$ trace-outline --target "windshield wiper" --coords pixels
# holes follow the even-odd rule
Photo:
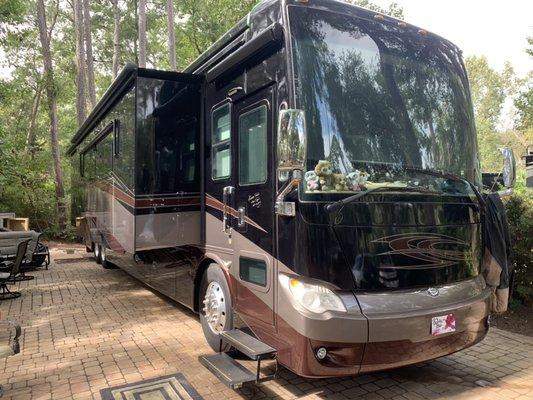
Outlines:
[[[390,185],[385,186],[381,186],[362,191],[356,194],[327,205],[325,206],[325,210],[327,213],[338,212],[342,211],[345,205],[351,203],[360,199],[368,194],[383,191],[398,191],[417,192],[431,194],[442,194],[442,192],[434,191],[426,189],[419,187],[401,187]]]
[[[417,167],[406,166],[402,167],[407,171],[410,171],[432,176],[438,177],[451,180],[459,181],[467,184],[471,189],[474,193],[478,200],[481,206],[485,206],[485,202],[482,196],[479,192],[476,186],[467,179],[461,176],[450,173],[437,170],[433,169],[426,169]]]

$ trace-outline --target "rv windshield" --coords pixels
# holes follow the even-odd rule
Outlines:
[[[459,50],[450,43],[420,31],[395,24],[300,6],[291,6],[289,11],[293,44],[297,107],[305,111],[308,130],[307,168],[304,195],[344,195],[382,185],[403,188],[422,187],[450,194],[471,194],[471,187],[458,180],[443,179],[439,174],[423,174],[427,170],[454,174],[479,186],[480,176],[476,137],[468,85]]]

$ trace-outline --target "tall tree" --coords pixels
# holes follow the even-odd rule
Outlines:
[[[113,11],[113,19],[114,23],[113,36],[113,49],[112,68],[113,78],[117,76],[119,68],[120,52],[120,21],[121,17],[120,15],[119,0],[111,0]]]
[[[30,117],[30,122],[28,127],[26,145],[26,150],[32,154],[33,154],[35,149],[36,131],[35,127],[39,109],[40,103],[41,98],[42,86],[40,82],[38,82],[37,88],[36,88],[32,103],[32,107]]]
[[[138,5],[138,47],[139,45],[138,52],[138,62],[140,67],[145,68],[146,66],[146,0],[139,0]]]
[[[57,209],[58,223],[59,230],[62,232],[66,229],[66,210],[64,198],[65,197],[63,179],[63,173],[61,165],[61,160],[58,135],[57,96],[55,85],[50,44],[53,30],[57,16],[57,9],[54,16],[49,30],[46,18],[46,12],[44,0],[37,0],[37,21],[43,61],[43,79],[47,97],[49,121],[50,123],[51,151],[53,160],[55,176],[56,205]]]
[[[167,14],[168,30],[167,28],[168,34],[168,45],[169,57],[170,69],[174,71],[178,70],[177,69],[176,52],[175,25],[174,16],[174,7],[173,0],[167,0]]]
[[[74,15],[73,22],[74,22],[75,40],[76,78],[76,106],[78,126],[81,126],[85,120],[86,116],[85,73],[84,41],[83,26],[83,9],[82,0],[73,0]]]
[[[96,105],[96,93],[95,82],[94,63],[92,39],[91,25],[90,6],[90,0],[82,0],[83,4],[83,32],[85,48],[86,65],[87,67],[86,72],[87,82],[87,86],[89,94],[91,109]]]

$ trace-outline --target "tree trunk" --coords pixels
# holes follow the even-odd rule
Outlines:
[[[113,12],[114,23],[113,40],[113,56],[112,67],[113,77],[117,77],[119,69],[120,49],[120,10],[118,4],[118,0],[112,0]]]
[[[146,68],[146,0],[139,0],[138,5],[139,6],[138,13],[138,37],[139,47],[138,51],[139,67]]]
[[[92,39],[91,28],[90,5],[90,0],[83,0],[83,30],[85,46],[85,52],[87,67],[87,83],[88,87],[90,104],[92,110],[96,104],[96,95],[95,82],[94,63],[93,54]]]
[[[74,0],[73,4],[74,10],[74,22],[75,40],[76,44],[75,48],[76,64],[76,88],[77,86],[76,96],[77,118],[78,126],[81,126],[85,120],[86,116],[85,82],[84,54],[83,25],[83,13],[82,0]]]
[[[30,153],[33,157],[35,150],[35,145],[36,133],[35,128],[37,116],[40,104],[42,88],[40,82],[37,86],[35,94],[32,105],[32,108],[30,116],[30,121],[27,134],[26,147],[26,151]]]
[[[66,210],[64,200],[64,195],[63,174],[61,166],[61,159],[59,147],[58,132],[57,104],[56,91],[54,80],[51,51],[50,50],[50,43],[51,31],[49,36],[46,19],[46,14],[44,0],[37,0],[37,15],[43,62],[44,75],[43,80],[47,98],[49,119],[50,121],[51,149],[54,167],[55,177],[55,184],[58,224],[60,232],[64,232],[66,225]]]
[[[168,30],[168,45],[170,68],[173,72],[177,70],[176,49],[174,19],[174,7],[173,0],[167,0],[167,8]]]

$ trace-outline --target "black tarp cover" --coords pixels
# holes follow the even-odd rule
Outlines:
[[[505,289],[509,287],[511,272],[512,274],[511,253],[511,248],[509,227],[506,215],[506,211],[502,201],[498,193],[490,193],[486,198],[485,242],[487,248],[492,256],[502,269],[500,277],[500,282],[499,289]]]

